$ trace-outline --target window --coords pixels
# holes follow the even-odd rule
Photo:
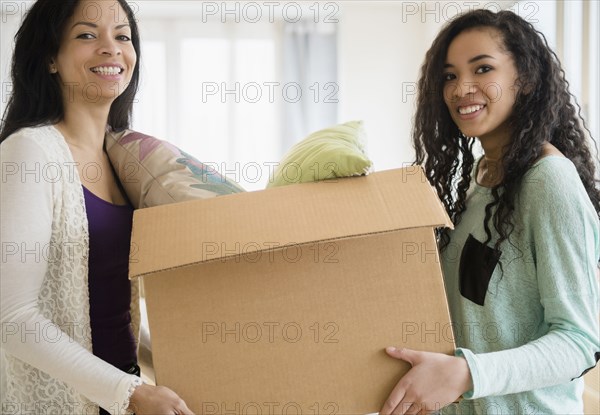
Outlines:
[[[141,20],[140,27],[142,42],[142,82],[138,99],[134,107],[134,129],[169,140],[205,163],[211,165],[249,190],[264,189],[274,162],[281,158],[280,131],[280,109],[282,89],[279,74],[279,25],[268,22],[264,24],[210,22],[199,24],[198,19],[179,19]]]
[[[600,77],[599,56],[599,34],[600,16],[599,5],[597,1],[578,0],[548,0],[544,1],[520,1],[512,8],[529,21],[546,36],[549,43],[560,59],[570,85],[570,90],[581,107],[583,117],[598,146],[600,142],[600,127],[598,115],[600,111],[600,85],[598,81]]]

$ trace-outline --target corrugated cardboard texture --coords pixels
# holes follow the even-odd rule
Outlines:
[[[335,239],[380,232],[427,226],[451,226],[450,220],[419,166],[374,173],[368,176],[281,187],[258,192],[252,192],[137,210],[134,217],[129,277],[135,277],[162,270],[223,257],[272,249],[279,246]]]
[[[450,354],[455,350],[433,232],[429,227],[303,245],[266,252],[258,252],[161,272],[144,277],[157,383],[174,389],[195,413],[270,414],[357,414],[377,411],[409,365],[386,356],[385,346],[395,345]],[[340,201],[357,205],[369,202],[350,191],[358,199]],[[372,217],[356,216],[355,221],[380,223]],[[330,237],[331,230],[307,229]],[[396,215],[384,210],[381,215],[390,219]],[[412,198],[407,194],[403,203],[410,204]],[[338,226],[342,226],[338,219],[331,218]],[[407,223],[415,223],[418,219],[407,219]],[[164,246],[171,253],[173,246]],[[354,219],[345,217],[343,222]]]

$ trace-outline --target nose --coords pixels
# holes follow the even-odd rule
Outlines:
[[[98,50],[98,53],[108,56],[116,56],[121,55],[122,51],[120,45],[116,40],[109,37],[105,37],[105,40],[101,44]]]
[[[470,76],[463,76],[456,79],[453,83],[449,85],[449,90],[446,90],[446,98],[453,102],[459,101],[465,97],[475,95],[479,87],[478,83]]]
[[[478,83],[471,81],[469,82],[465,82],[462,87],[463,93],[464,95],[475,94],[475,93],[479,87]]]
[[[459,94],[459,98],[462,98],[468,95],[476,94],[475,93],[479,87],[478,83],[470,76],[466,76],[459,80],[457,93]]]

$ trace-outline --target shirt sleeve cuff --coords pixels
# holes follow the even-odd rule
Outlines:
[[[460,348],[455,349],[455,356],[464,358],[467,362],[471,375],[473,385],[473,389],[466,392],[461,396],[465,399],[473,399],[478,398],[477,394],[480,389],[480,378],[478,373],[477,366],[475,359],[475,355],[468,349]]]
[[[116,408],[115,406],[111,407],[119,411],[112,415],[133,414],[133,412],[129,410],[130,400],[136,388],[144,383],[140,377],[133,375],[127,377],[126,381],[128,385],[126,399],[121,403],[120,407]]]

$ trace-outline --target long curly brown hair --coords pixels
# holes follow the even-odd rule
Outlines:
[[[500,31],[504,49],[513,57],[518,74],[517,84],[527,88],[520,88],[509,122],[512,137],[502,157],[503,181],[492,189],[493,200],[486,207],[484,225],[488,243],[491,239],[490,221],[498,234],[496,248],[509,237],[514,227],[515,199],[524,175],[541,155],[544,142],[550,142],[574,163],[587,192],[597,212],[600,212],[600,197],[596,177],[597,151],[591,152],[589,142],[593,140],[581,116],[581,110],[572,94],[558,58],[550,48],[544,36],[528,22],[510,11],[491,12],[487,10],[476,10],[458,16],[443,28],[428,51],[421,69],[413,131],[413,143],[416,153],[416,164],[422,165],[430,182],[435,188],[453,222],[458,224],[465,209],[466,196],[475,160],[472,150],[474,138],[464,136],[454,122],[443,99],[444,67],[449,46],[459,33],[472,28],[490,27]],[[448,230],[442,230],[440,234],[440,248],[444,250],[449,243]]]

